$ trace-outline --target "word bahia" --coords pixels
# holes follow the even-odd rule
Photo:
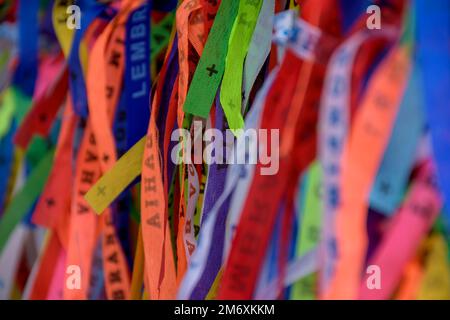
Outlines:
[[[209,165],[214,164],[222,165],[227,164],[261,164],[260,171],[262,175],[275,175],[279,169],[279,129],[244,129],[233,130],[227,129],[223,131],[213,128],[203,129],[201,121],[194,121],[193,130],[193,136],[188,129],[178,129],[173,132],[171,136],[171,141],[179,143],[172,149],[171,156],[172,161],[176,164],[200,164],[205,163]]]

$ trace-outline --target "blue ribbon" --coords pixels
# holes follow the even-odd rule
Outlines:
[[[88,105],[85,81],[79,56],[79,52],[80,44],[86,31],[91,23],[102,13],[106,6],[94,0],[79,0],[74,3],[79,6],[82,14],[80,24],[80,29],[77,29],[74,35],[70,54],[68,59],[69,77],[69,85],[73,102],[73,105],[75,113],[80,116],[86,118],[88,114]]]
[[[114,203],[113,207],[114,225],[120,242],[127,260],[128,266],[131,270],[132,264],[132,254],[130,244],[130,236],[129,221],[131,206],[131,198],[130,187],[123,191]],[[116,112],[114,122],[113,129],[118,158],[120,157],[128,151],[127,142],[127,134],[129,127],[127,120],[128,119],[127,108],[126,94],[122,91]]]
[[[150,23],[151,1],[133,11],[129,17],[126,27],[126,45],[125,80],[124,85],[127,109],[128,133],[128,147],[133,145],[146,134],[150,116],[150,95],[151,87],[150,64]]]
[[[168,12],[175,10],[175,9],[177,5],[177,0],[157,0],[154,2],[154,6],[155,10],[159,11]]]
[[[18,47],[19,63],[13,77],[13,83],[15,87],[20,88],[22,92],[29,96],[33,96],[34,88],[37,75],[38,55],[38,33],[39,29],[38,22],[38,17],[39,1],[33,0],[20,0],[19,3],[18,16],[19,32]]]
[[[378,211],[389,216],[395,213],[395,211],[400,204],[406,191],[409,175],[415,160],[415,154],[418,142],[424,130],[423,105],[421,90],[420,75],[416,67],[413,72],[403,99],[390,140],[375,181],[370,196],[370,205]]]
[[[437,168],[437,182],[439,187],[442,192],[444,200],[444,205],[448,206],[450,198],[450,1],[446,0],[435,0],[431,2],[424,0],[416,0],[414,3],[416,7],[417,35],[417,61],[421,67],[423,78],[426,116],[430,127],[431,139],[434,158]],[[448,231],[450,227],[450,211],[444,210],[444,221]]]

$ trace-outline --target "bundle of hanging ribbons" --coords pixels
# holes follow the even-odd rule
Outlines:
[[[450,210],[450,99],[450,0],[110,0],[1,0],[0,5],[0,299],[450,299]]]

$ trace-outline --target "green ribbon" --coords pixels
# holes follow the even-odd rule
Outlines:
[[[10,235],[16,226],[24,217],[33,205],[44,187],[53,164],[54,149],[51,149],[42,159],[32,172],[22,189],[15,195],[7,207],[1,220],[0,221],[0,252],[2,251]]]
[[[169,43],[174,17],[174,13],[170,13],[163,18],[159,23],[151,28],[151,43],[152,47],[151,48],[151,61],[153,61],[160,55],[163,50]]]
[[[305,191],[304,206],[300,224],[300,228],[297,239],[297,256],[301,256],[317,247],[320,238],[321,226],[321,204],[320,191],[321,169],[318,162],[314,162],[311,166],[307,175],[307,179]],[[314,300],[316,296],[315,290],[317,278],[316,274],[311,274],[299,280],[293,285],[292,290],[291,298],[295,300]]]
[[[9,129],[13,119],[16,115],[17,122],[20,124],[33,103],[30,97],[24,94],[18,89],[12,86],[5,90],[3,100],[0,106],[0,139],[5,136]]]
[[[184,106],[184,112],[201,117],[207,118],[225,69],[225,62],[231,30],[238,11],[239,0],[226,0],[222,1],[213,24],[202,54],[192,80],[186,99]]]
[[[245,0],[240,2],[238,13],[231,32],[228,51],[226,58],[225,69],[221,87],[220,96],[221,104],[228,122],[229,127],[232,131],[244,128],[244,120],[241,113],[242,97],[242,77],[245,57],[247,53],[262,4],[262,0]]]

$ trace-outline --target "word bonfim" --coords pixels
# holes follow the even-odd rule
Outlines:
[[[210,128],[203,130],[202,121],[194,121],[192,131],[180,128],[172,132],[171,141],[179,143],[172,149],[171,156],[172,161],[176,164],[200,164],[205,163],[209,165],[214,164],[222,165],[225,164],[261,164],[260,169],[261,175],[276,175],[279,169],[279,129],[241,129],[233,130],[227,129],[223,131],[214,128]]]

